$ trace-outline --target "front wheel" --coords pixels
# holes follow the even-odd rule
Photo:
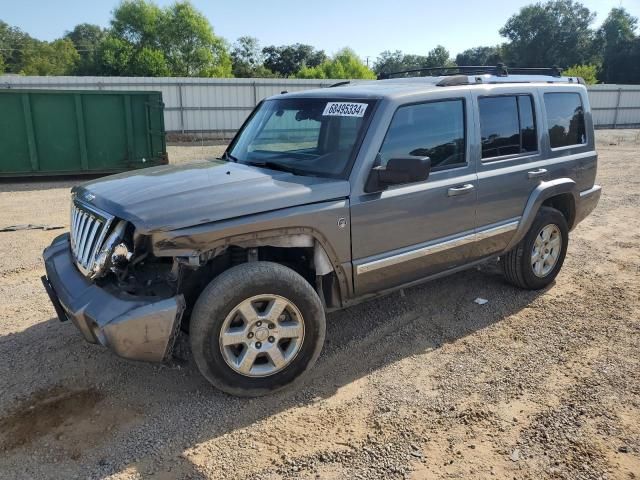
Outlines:
[[[200,371],[214,386],[230,394],[242,396],[258,396],[273,392],[290,385],[297,380],[315,363],[323,346],[326,328],[324,310],[317,294],[305,279],[289,268],[271,262],[252,262],[237,266],[223,273],[207,286],[195,304],[191,320],[190,337],[193,356]]]
[[[541,207],[529,231],[518,245],[511,251],[504,255],[502,262],[503,271],[507,281],[521,288],[534,290],[544,288],[552,282],[558,274],[564,261],[568,245],[568,228],[566,220],[562,213],[552,207]]]

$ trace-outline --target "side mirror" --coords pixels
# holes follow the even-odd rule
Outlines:
[[[386,166],[376,166],[371,171],[364,190],[368,193],[384,190],[390,186],[421,182],[427,180],[431,169],[431,161],[429,157],[404,156],[406,157],[397,157],[389,160]]]

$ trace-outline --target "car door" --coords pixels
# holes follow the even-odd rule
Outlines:
[[[484,91],[475,92],[474,97],[477,106],[476,113],[479,125],[478,131],[481,148],[475,152],[478,168],[477,234],[473,257],[477,259],[500,252],[507,246],[515,232],[529,197],[540,181],[548,177],[548,170],[535,164],[544,158],[542,154],[540,128],[537,123],[541,115],[535,89],[524,87],[506,89],[491,87]]]
[[[360,172],[366,176],[374,165],[384,165],[391,159],[409,156],[430,157],[432,166],[428,179],[422,182],[395,186],[379,192],[352,192],[351,201],[352,254],[355,296],[373,293],[416,281],[423,278],[464,264],[469,258],[474,236],[477,178],[474,164],[470,161],[468,136],[473,129],[470,112],[470,97],[467,90],[458,90],[457,95],[432,101],[399,105],[394,111],[383,141],[369,149],[368,154],[376,157]]]

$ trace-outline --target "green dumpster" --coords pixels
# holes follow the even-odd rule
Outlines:
[[[43,175],[65,175],[105,173],[121,171],[167,163],[162,96],[161,92],[138,91],[40,90],[6,89],[0,91],[0,177]]]

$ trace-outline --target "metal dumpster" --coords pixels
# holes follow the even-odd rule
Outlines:
[[[162,96],[161,92],[138,91],[38,90],[9,89],[0,91],[0,177],[43,175],[56,175],[108,173],[167,163]]]

